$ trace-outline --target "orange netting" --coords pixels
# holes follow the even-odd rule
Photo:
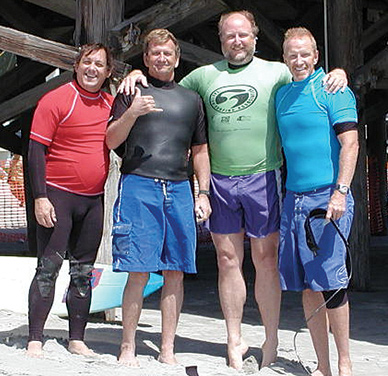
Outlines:
[[[0,229],[11,229],[26,228],[27,226],[25,204],[22,158],[18,155],[14,155],[13,157],[6,160],[0,160]]]

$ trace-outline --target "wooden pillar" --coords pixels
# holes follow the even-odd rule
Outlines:
[[[362,0],[329,0],[328,5],[329,63],[330,67],[340,67],[346,70],[350,78],[357,67],[363,65],[363,53],[361,45],[362,25],[362,10],[363,12]],[[352,185],[352,191],[356,202],[355,209],[355,213],[350,240],[353,264],[353,278],[351,283],[352,287],[358,290],[367,290],[370,281],[369,258],[369,247],[370,239],[367,206],[366,160],[365,121],[363,114],[364,102],[363,93],[357,92],[359,112],[359,133],[360,151],[356,171]]]
[[[365,118],[367,127],[368,180],[370,229],[372,235],[387,235],[387,208],[386,204],[387,200],[387,163],[386,142],[387,138],[386,123],[385,119],[387,110],[388,96],[385,91],[377,90],[371,90],[366,95],[367,110]]]
[[[100,42],[112,47],[109,35],[111,29],[115,26],[123,21],[124,9],[125,0],[76,0],[76,26],[74,34],[74,39],[77,46],[87,43]]]

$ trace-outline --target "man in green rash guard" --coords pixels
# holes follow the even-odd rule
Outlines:
[[[285,64],[277,62],[270,62],[254,57],[258,30],[253,15],[247,11],[234,11],[221,16],[219,23],[219,34],[224,60],[196,69],[182,80],[180,84],[199,93],[205,103],[208,122],[210,156],[212,177],[210,191],[210,202],[213,210],[208,224],[216,249],[219,269],[218,280],[220,303],[226,322],[229,365],[237,370],[242,368],[244,355],[248,348],[241,335],[241,324],[246,296],[246,287],[242,268],[244,256],[244,235],[250,238],[251,254],[256,273],[255,284],[255,297],[258,304],[266,336],[262,349],[261,367],[267,366],[276,360],[278,341],[277,332],[279,320],[281,293],[277,263],[279,231],[279,169],[282,164],[280,140],[276,127],[274,99],[277,89],[291,81],[291,76]],[[336,70],[325,77],[327,88],[337,90],[347,84],[346,75],[343,70]],[[145,77],[134,71],[131,79],[122,85],[121,90],[131,92],[136,80],[147,86]]]

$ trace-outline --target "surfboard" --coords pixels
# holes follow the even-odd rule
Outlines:
[[[34,275],[37,262],[36,258],[30,257],[0,256],[0,309],[6,309],[21,313],[28,313],[28,293],[31,281]],[[103,264],[95,264],[92,276],[92,299],[90,312],[93,313],[103,311],[121,306],[122,300],[122,296],[128,277],[128,273],[117,273],[112,271],[112,266]],[[66,300],[66,295],[69,282],[69,263],[66,259],[63,264],[57,279],[54,302],[50,313],[63,317],[67,317]],[[150,277],[143,294],[145,298],[163,286],[163,277],[156,273],[150,273]]]

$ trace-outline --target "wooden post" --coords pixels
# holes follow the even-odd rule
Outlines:
[[[330,0],[328,4],[329,61],[331,68],[340,67],[346,70],[350,78],[357,67],[363,65],[363,51],[361,46],[362,26],[362,13],[363,7],[362,0]],[[359,122],[359,135],[360,149],[357,167],[352,186],[352,191],[356,202],[355,209],[355,213],[350,241],[352,251],[353,269],[353,278],[351,283],[354,288],[358,290],[367,290],[370,281],[369,258],[369,247],[370,239],[367,206],[366,161],[365,119],[363,117],[363,111],[361,110]],[[360,108],[364,108],[364,98],[362,92],[358,92],[358,103]]]
[[[387,198],[386,194],[387,192],[387,161],[386,146],[387,135],[385,118],[386,117],[388,98],[384,91],[376,90],[370,90],[366,96],[366,101],[368,108],[365,114],[366,123],[368,127],[367,147],[368,161],[368,179],[369,201],[370,231],[372,235],[387,235],[387,229],[386,222],[387,220],[387,208],[386,204]]]
[[[76,0],[76,15],[75,40],[75,45],[80,45],[87,43],[99,42],[112,47],[109,38],[109,33],[112,28],[121,22],[122,22],[124,13],[124,0]]]

